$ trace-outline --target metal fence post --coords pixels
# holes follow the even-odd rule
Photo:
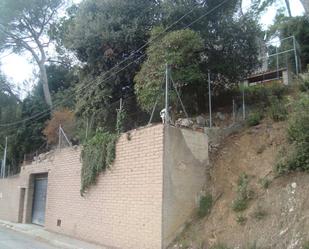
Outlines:
[[[243,108],[243,120],[247,119],[246,118],[246,114],[245,99],[245,84],[243,81],[243,89],[242,94]]]
[[[210,72],[208,69],[208,82],[209,98],[209,118],[210,122],[209,125],[211,129],[212,127],[212,106],[211,91],[211,81]]]
[[[293,37],[293,43],[294,51],[295,61],[296,71],[296,75],[300,74],[299,73],[298,59],[296,45],[296,40],[294,35]]]
[[[167,63],[166,65],[166,76],[165,93],[165,125],[168,125],[169,123],[169,67]]]

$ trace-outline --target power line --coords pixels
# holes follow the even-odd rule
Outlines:
[[[34,123],[38,120],[50,114],[51,110],[50,109],[48,113],[44,113],[40,115],[38,115],[35,119],[31,120],[27,119],[29,120],[23,121],[23,123],[21,124],[26,125],[27,123],[27,126]],[[115,101],[106,106],[106,108],[110,108],[114,105],[118,104],[119,102],[119,100],[118,100],[116,101]],[[7,126],[8,127],[10,127],[5,130],[6,132],[17,129],[15,127],[11,127]],[[126,98],[123,99],[126,100],[127,100],[132,98],[136,96],[133,94],[131,95]]]
[[[150,40],[147,42],[137,50],[136,49],[135,53],[141,50],[154,41],[167,31],[178,23],[187,16],[194,11],[195,8],[199,6],[200,5],[195,5],[189,12],[185,14],[166,28],[165,30],[160,33],[154,38]],[[65,100],[55,105],[49,110],[39,113],[36,114],[23,120],[11,123],[4,124],[0,124],[0,127],[6,127],[23,123],[26,121],[31,120],[41,115],[43,115],[50,112],[54,109],[62,104],[67,102],[69,100]],[[200,20],[225,4],[229,0],[225,0],[192,22],[185,27],[186,28],[190,27],[193,24]],[[113,75],[103,80],[101,83],[108,80],[109,79],[127,68],[132,64],[146,55],[147,54],[143,54],[133,61],[113,74]],[[103,74],[103,76],[107,75],[109,73],[113,70],[117,68],[122,64],[131,58],[134,53],[131,52],[131,55]],[[95,80],[94,80],[85,85],[81,88],[78,90],[81,91],[87,88],[91,83],[95,83]],[[72,96],[78,94],[78,91],[77,93],[68,96]]]

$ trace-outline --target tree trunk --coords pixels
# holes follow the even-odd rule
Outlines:
[[[48,84],[48,80],[47,75],[45,64],[44,62],[40,62],[39,66],[40,68],[41,80],[42,80],[44,96],[46,102],[51,108],[52,106],[52,101],[50,92]]]
[[[307,15],[309,15],[309,0],[300,0],[304,8]]]
[[[288,11],[289,17],[293,17],[292,16],[290,5],[289,0],[285,0],[286,6]]]

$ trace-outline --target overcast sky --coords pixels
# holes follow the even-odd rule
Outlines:
[[[1,65],[1,69],[6,75],[10,80],[12,82],[17,86],[21,88],[22,95],[29,91],[33,85],[34,74],[38,74],[38,69],[33,62],[31,64],[31,57],[26,53],[23,55],[17,55],[13,54],[9,55],[7,53],[0,55]],[[265,29],[273,22],[278,6],[271,6],[268,10],[261,18],[261,23]],[[299,0],[290,0],[292,15],[294,16],[303,14],[304,10]],[[243,8],[246,9],[250,4],[250,0],[244,0]],[[31,82],[27,84],[23,84],[24,80],[25,81]],[[76,3],[81,1],[79,0],[73,0]],[[285,0],[281,0],[283,5]]]

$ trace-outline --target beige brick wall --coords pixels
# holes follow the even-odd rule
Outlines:
[[[205,170],[208,163],[208,142],[205,134],[188,130],[184,130],[157,125],[129,132],[130,136],[123,134],[118,141],[116,149],[116,159],[110,171],[100,175],[96,185],[91,187],[84,197],[80,197],[80,175],[81,171],[80,150],[72,148],[64,149],[51,154],[42,162],[22,167],[20,175],[16,177],[4,180],[0,179],[0,219],[9,220],[15,222],[31,223],[31,218],[34,174],[48,173],[48,184],[45,227],[49,230],[104,245],[109,248],[134,249],[158,249],[165,248],[175,237],[194,210],[199,193],[205,182]],[[20,203],[22,189],[26,189],[24,203]],[[57,220],[61,220],[61,226],[57,226]]]
[[[27,187],[24,215],[24,221],[29,222],[32,200],[32,190],[30,174],[48,172],[48,186],[46,216],[45,225],[46,229],[105,245],[110,248],[133,249],[156,249],[161,248],[162,194],[163,154],[163,129],[162,124],[138,130],[131,131],[129,140],[126,134],[122,135],[117,144],[116,151],[116,159],[110,171],[100,175],[96,185],[92,187],[84,197],[80,197],[80,174],[81,170],[80,151],[68,148],[58,152],[48,160],[44,162],[23,167],[19,177],[14,180],[0,180],[0,191],[6,192],[3,200],[8,200],[7,193],[14,189],[14,194],[9,199],[12,205],[8,206],[0,199],[0,210],[3,206],[7,206],[0,214],[0,218],[14,221],[18,221],[18,212],[17,208],[19,196],[18,189],[23,186]],[[57,219],[61,219],[61,227],[57,226]]]
[[[161,247],[161,217],[162,195],[163,129],[161,125],[131,132],[131,140],[128,140],[126,135],[121,136],[116,149],[116,159],[111,171],[99,177],[96,186],[92,187],[84,197],[80,197],[80,170],[81,166],[79,158],[80,152],[64,153],[54,158],[54,169],[49,174],[46,225],[47,229],[107,245],[122,248],[143,248],[156,249]],[[55,226],[58,218],[62,221],[61,227]]]
[[[19,208],[18,210],[19,202],[19,190],[20,192],[19,183],[19,177],[11,177],[13,178],[5,179],[0,179],[0,219],[12,221],[10,222],[18,222],[18,214]]]

